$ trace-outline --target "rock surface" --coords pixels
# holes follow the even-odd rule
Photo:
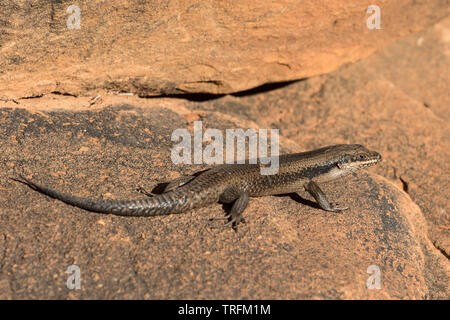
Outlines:
[[[449,56],[450,22],[448,18],[430,28],[393,44],[383,51],[332,73],[300,81],[269,85],[228,96],[186,95],[186,99],[160,98],[145,99],[93,91],[92,95],[100,98],[66,96],[56,93],[34,98],[0,102],[0,298],[136,298],[141,299],[210,298],[225,299],[378,298],[395,299],[450,298],[449,159]],[[247,222],[236,233],[229,229],[214,229],[204,221],[224,214],[219,204],[184,214],[150,218],[128,218],[90,213],[47,198],[7,178],[22,172],[48,185],[83,196],[100,196],[106,198],[139,198],[135,188],[139,186],[149,189],[157,182],[170,180],[181,174],[200,170],[203,166],[177,166],[170,161],[171,133],[176,128],[192,128],[193,120],[201,120],[208,128],[279,128],[283,152],[306,150],[337,143],[361,143],[383,154],[383,162],[374,168],[323,186],[331,200],[351,206],[351,210],[336,215],[316,209],[310,202],[289,197],[265,197],[252,200],[245,214]],[[77,264],[81,272],[81,290],[67,290],[67,266]],[[377,265],[381,272],[381,289],[367,290],[367,267]]]
[[[268,93],[243,97],[227,97],[217,102],[213,108],[221,108],[228,112],[241,115],[244,109],[246,114],[256,115],[263,126],[279,127],[282,135],[301,144],[306,150],[333,143],[361,142],[372,146],[382,154],[386,160],[375,168],[375,172],[390,179],[405,190],[421,208],[430,226],[430,238],[438,249],[443,251],[446,256],[450,256],[450,161],[450,124],[449,117],[450,95],[450,60],[449,51],[450,19],[446,19],[426,31],[402,40],[380,53],[352,65],[345,66],[335,73],[302,81]]]
[[[205,219],[224,215],[219,204],[184,214],[150,218],[130,218],[90,213],[47,198],[22,185],[7,180],[8,176],[20,171],[58,189],[84,196],[103,196],[109,198],[135,198],[140,196],[133,190],[139,185],[149,189],[156,182],[169,180],[193,169],[170,164],[170,134],[174,129],[189,126],[188,117],[156,104],[145,109],[124,105],[83,112],[56,111],[43,114],[30,112],[22,109],[2,110],[1,134],[9,138],[2,140],[1,150],[9,156],[1,163],[1,171],[8,174],[1,177],[0,217],[1,251],[0,291],[3,298],[75,298],[218,299],[235,298],[338,299],[361,298],[413,299],[445,297],[449,269],[445,260],[426,237],[426,224],[420,210],[404,192],[383,178],[364,172],[323,186],[329,197],[353,208],[341,214],[331,214],[298,202],[288,197],[265,197],[252,200],[246,212],[247,223],[236,233],[228,228],[212,229]],[[256,127],[250,122],[239,124],[217,112],[205,111],[201,117],[205,127],[231,128],[237,126]],[[67,267],[74,264],[81,268],[82,290],[71,291],[66,288]],[[381,269],[381,289],[367,290],[368,268],[373,265]]]
[[[100,91],[113,91],[132,92],[145,96],[187,93],[228,93],[244,90],[267,83],[304,78],[329,72],[344,64],[363,58],[396,40],[433,24],[450,13],[447,0],[379,0],[381,29],[369,30],[366,23],[373,13],[367,13],[369,1],[297,1],[287,0],[267,2],[249,1],[218,2],[212,0],[150,1],[128,0],[102,1],[77,1],[80,12],[80,29],[69,29],[66,24],[73,25],[76,12],[69,8],[74,2],[69,0],[44,2],[36,0],[24,1],[11,0],[3,4],[0,16],[0,98],[6,100],[40,96],[54,92],[79,96],[84,96]]]

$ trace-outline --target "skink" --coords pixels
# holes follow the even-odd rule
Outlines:
[[[262,175],[260,170],[261,164],[230,164],[218,165],[195,176],[183,176],[169,183],[163,193],[138,200],[108,200],[84,198],[60,192],[34,182],[22,176],[12,179],[25,184],[41,193],[69,204],[89,211],[126,216],[151,216],[181,213],[217,202],[232,204],[227,225],[237,226],[243,219],[242,214],[248,204],[250,197],[258,197],[272,195],[295,193],[303,188],[311,194],[323,210],[336,212],[349,209],[331,204],[324,193],[320,188],[319,184],[345,176],[359,169],[376,164],[381,160],[381,155],[358,144],[342,144],[330,146],[307,152],[288,154],[279,156],[279,168],[277,173],[272,175]]]

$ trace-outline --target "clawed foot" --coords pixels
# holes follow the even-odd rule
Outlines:
[[[231,226],[233,230],[237,231],[237,228],[240,223],[244,223],[246,222],[244,218],[240,215],[236,217],[234,217],[230,214],[227,215],[223,217],[215,217],[207,219],[208,220],[208,224],[212,223],[213,221],[224,220],[229,220],[228,222],[219,226],[211,226],[211,228],[215,229],[227,227]]]
[[[339,212],[344,211],[349,209],[349,207],[340,207],[339,204],[333,203],[335,204],[330,204],[331,206],[332,207],[328,210],[327,211],[335,212]]]
[[[152,197],[156,195],[156,194],[149,192],[146,191],[143,187],[139,186],[136,188],[136,192],[137,190],[138,192],[143,194],[149,197]]]
[[[245,223],[245,219],[240,215],[237,216],[229,215],[229,216],[226,217],[230,220],[224,225],[225,227],[230,226],[234,229],[237,230],[237,226],[241,223]],[[231,219],[230,218],[230,216],[231,216]]]

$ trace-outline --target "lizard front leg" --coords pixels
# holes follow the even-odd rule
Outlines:
[[[320,207],[325,211],[338,212],[349,209],[347,208],[349,207],[338,207],[330,203],[326,197],[325,193],[322,191],[317,183],[311,180],[310,182],[305,185],[305,190],[311,194],[317,202]]]

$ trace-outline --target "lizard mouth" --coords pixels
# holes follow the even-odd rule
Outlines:
[[[370,159],[365,161],[359,162],[357,165],[357,166],[362,168],[365,167],[369,167],[374,165],[381,161],[381,156],[378,158]]]
[[[355,156],[354,156],[349,159],[345,159],[342,163],[338,163],[338,167],[342,169],[347,169],[354,170],[358,169],[372,166],[376,164],[382,160],[382,158],[380,154],[374,151],[371,151],[367,154],[362,154]]]
[[[372,166],[376,164],[382,160],[382,158],[380,154],[374,151],[371,151],[369,155],[365,156],[362,157],[361,160],[359,160],[355,161],[355,166],[359,168],[363,168]],[[358,158],[361,157],[360,155]]]

